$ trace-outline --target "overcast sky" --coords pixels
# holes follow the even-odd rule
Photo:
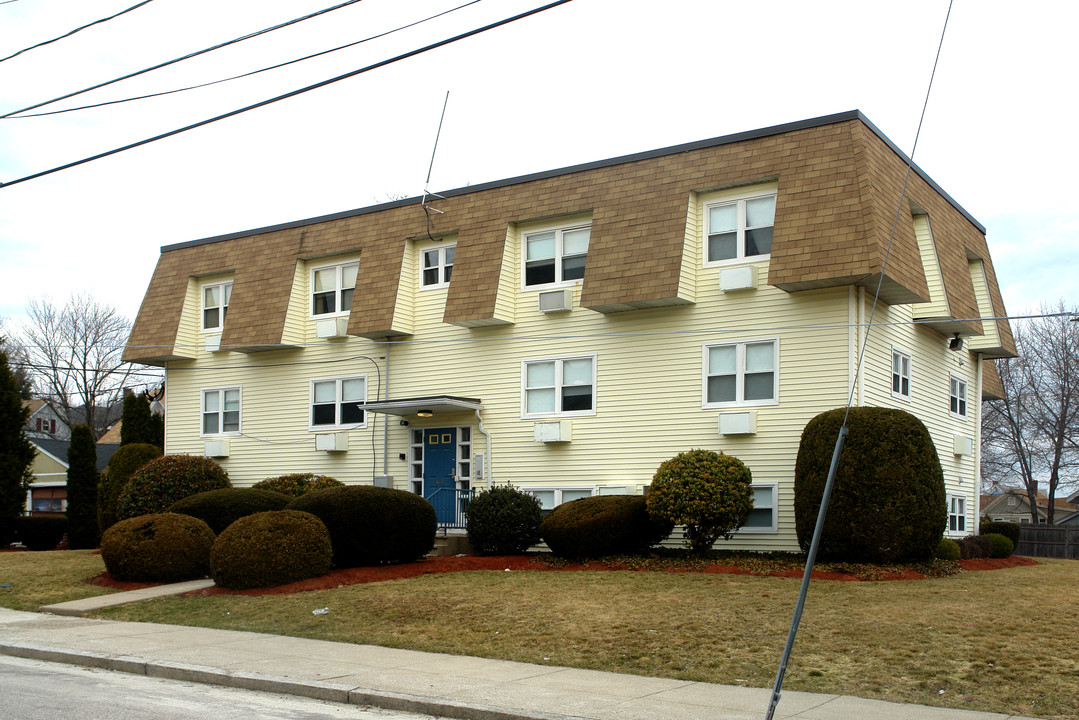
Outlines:
[[[451,92],[431,181],[432,190],[453,188],[855,109],[860,110],[901,149],[910,154],[948,5],[947,0],[770,2],[576,0],[499,29],[222,121],[107,158],[0,189],[0,317],[20,323],[28,297],[49,296],[60,304],[73,292],[87,291],[133,319],[162,246],[352,209],[422,193],[445,94]],[[914,160],[985,227],[1007,308],[1013,316],[1062,299],[1071,307],[1079,301],[1079,273],[1075,78],[1079,53],[1074,37],[1079,5],[1064,1],[1027,3],[955,0]],[[331,78],[544,4],[543,0],[482,0],[430,22],[308,62],[207,88],[46,117],[0,119],[0,182],[8,182],[200,121]],[[0,63],[0,115],[93,85],[332,6],[333,0],[157,0],[124,15]],[[469,0],[366,0],[306,22],[35,111],[116,100],[225,78],[366,38],[465,4]],[[0,58],[133,6],[135,0],[0,0]]]

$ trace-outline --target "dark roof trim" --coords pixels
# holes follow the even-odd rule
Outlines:
[[[447,198],[508,186],[688,152],[855,120],[859,120],[892,149],[906,164],[911,160],[886,136],[858,110],[844,112],[698,141],[545,171],[439,192],[440,196]],[[270,226],[163,246],[161,253],[278,231],[291,229],[378,212],[390,209],[419,204],[423,198],[411,197],[387,203]],[[987,230],[936,183],[917,164],[912,164],[912,169],[955,208],[984,235]]]

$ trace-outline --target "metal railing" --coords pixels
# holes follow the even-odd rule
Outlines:
[[[475,489],[440,488],[430,495],[425,497],[435,509],[439,529],[466,529],[465,510],[475,494]]]

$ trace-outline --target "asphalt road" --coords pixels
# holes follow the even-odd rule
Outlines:
[[[296,697],[162,679],[5,656],[0,656],[0,719],[14,720],[199,720],[429,720],[432,716],[365,708]]]

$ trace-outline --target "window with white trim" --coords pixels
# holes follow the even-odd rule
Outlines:
[[[359,261],[327,266],[311,269],[311,316],[344,315],[350,310],[358,273]]]
[[[539,500],[542,515],[545,516],[558,505],[585,497],[591,497],[594,493],[594,487],[575,487],[573,488],[522,488],[522,492]]]
[[[522,366],[522,413],[524,417],[538,417],[588,415],[595,415],[595,376],[596,356],[586,356],[523,361]]]
[[[421,250],[421,288],[429,288],[446,287],[450,282],[455,255],[456,244],[452,244]]]
[[[911,393],[910,385],[911,381],[911,368],[912,360],[910,354],[902,351],[893,349],[892,354],[891,394],[896,397],[910,401]]]
[[[704,345],[704,372],[703,407],[721,407],[776,404],[778,396],[778,341],[774,339]]]
[[[754,502],[753,507],[745,523],[739,531],[741,533],[777,533],[777,483],[752,483],[751,488]]]
[[[966,498],[961,496],[948,496],[948,534],[966,534]]]
[[[590,224],[553,228],[524,234],[524,284],[526,288],[545,286],[568,284],[581,280],[584,276],[587,253],[590,236]]]
[[[761,260],[770,255],[773,236],[776,194],[762,195],[706,204],[704,208],[706,231],[705,266],[740,260]]]
[[[949,411],[952,416],[965,418],[967,415],[967,381],[951,376],[949,386],[950,400]]]
[[[311,381],[311,404],[310,429],[315,430],[360,427],[365,427],[365,413],[362,406],[366,401],[367,383],[366,374],[347,377],[315,379]]]
[[[202,285],[202,331],[220,331],[223,327],[231,295],[233,283],[229,282]]]
[[[241,387],[226,387],[201,390],[201,435],[206,436],[239,435],[241,427]]]

